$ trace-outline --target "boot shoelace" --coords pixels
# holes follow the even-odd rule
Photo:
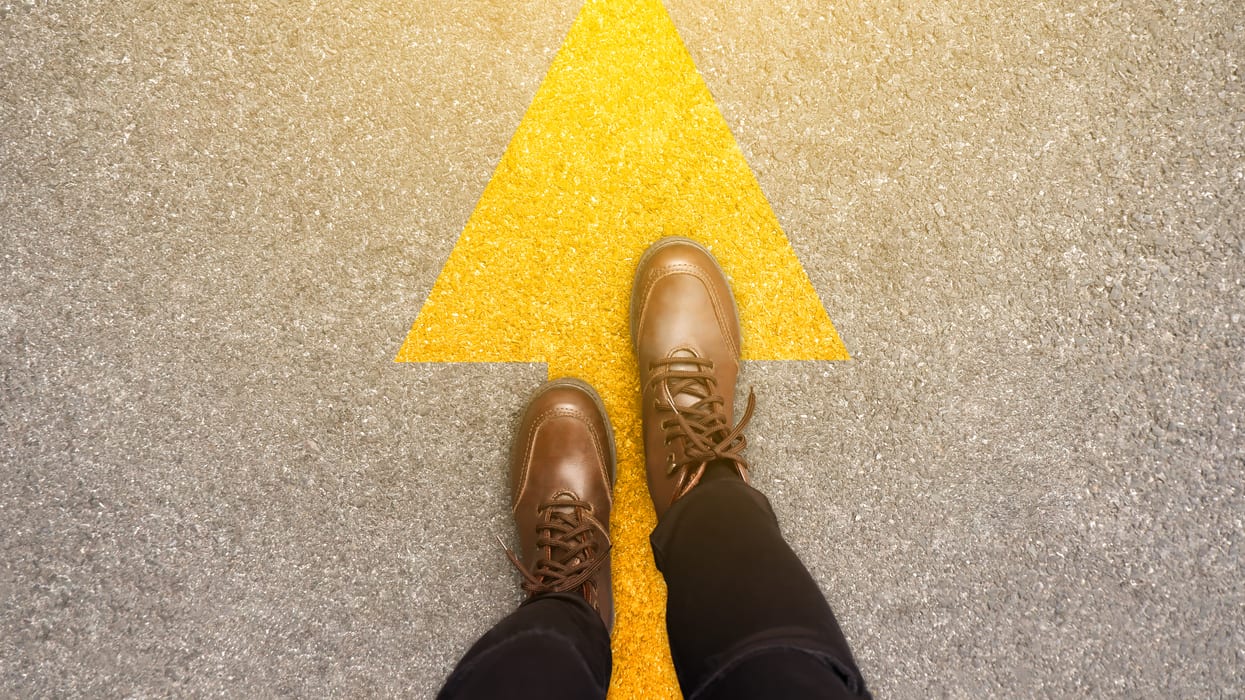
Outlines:
[[[590,579],[608,559],[606,555],[612,546],[606,528],[591,514],[592,506],[568,491],[561,491],[538,507],[541,518],[536,546],[540,553],[530,571],[513,551],[507,548],[505,553],[523,577],[522,589],[532,595],[573,591],[583,585],[585,598],[593,607],[597,607],[595,586]]]
[[[725,400],[718,391],[713,360],[692,356],[675,356],[650,362],[650,371],[666,368],[652,377],[650,381],[655,391],[657,411],[670,415],[661,422],[666,445],[677,439],[683,439],[683,458],[677,460],[672,452],[667,463],[667,475],[680,474],[671,505],[699,483],[709,463],[718,460],[730,461],[743,481],[748,482],[748,463],[741,454],[747,443],[742,431],[751,419],[755,406],[755,396],[750,389],[744,415],[733,427],[725,410]],[[678,406],[673,398],[681,394],[692,396],[697,402],[688,406]],[[675,369],[676,365],[694,366],[694,369]]]

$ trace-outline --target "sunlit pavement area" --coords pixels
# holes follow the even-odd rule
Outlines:
[[[0,696],[431,696],[467,646],[520,600],[517,578],[493,536],[511,537],[505,471],[511,429],[526,397],[548,374],[542,363],[413,363],[394,360],[581,7],[578,1],[479,3],[0,2]],[[878,697],[1223,697],[1245,688],[1245,576],[1242,571],[1245,374],[1245,5],[1235,2],[687,2],[666,0],[668,12],[849,353],[850,361],[749,362],[741,382],[758,393],[747,454],[788,538],[825,590]]]

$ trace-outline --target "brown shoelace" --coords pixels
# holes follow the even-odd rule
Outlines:
[[[560,491],[539,507],[541,518],[536,546],[544,555],[537,558],[530,571],[511,549],[506,549],[507,556],[524,577],[522,588],[531,595],[572,591],[585,585],[585,598],[596,608],[596,591],[590,579],[608,559],[606,555],[612,546],[606,528],[591,514],[592,506],[568,491]]]
[[[661,422],[666,445],[679,438],[684,441],[683,458],[676,461],[672,453],[667,466],[667,475],[681,472],[671,505],[699,483],[709,463],[718,460],[730,461],[743,481],[748,482],[748,463],[741,454],[747,443],[741,432],[751,419],[755,406],[755,396],[750,389],[744,416],[732,427],[725,409],[725,400],[718,391],[713,360],[693,356],[661,358],[650,363],[650,372],[665,368],[649,379],[655,391],[657,410],[671,415]],[[692,396],[697,402],[688,406],[678,406],[673,399],[680,394]],[[691,366],[695,369],[675,369],[677,365]]]

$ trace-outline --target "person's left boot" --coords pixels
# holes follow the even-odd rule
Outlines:
[[[612,430],[598,395],[587,383],[570,378],[551,381],[542,386],[528,403],[513,442],[511,457],[511,487],[513,512],[520,537],[520,555],[508,550],[507,554],[524,577],[522,588],[532,596],[554,593],[580,594],[601,616],[608,630],[612,630],[613,610],[609,558],[609,521],[616,464]]]

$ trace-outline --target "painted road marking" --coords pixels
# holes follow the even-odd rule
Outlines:
[[[667,234],[694,238],[711,249],[731,278],[741,315],[745,359],[802,360],[848,360],[847,353],[660,0],[589,0],[580,12],[395,360],[406,362],[546,362],[550,378],[571,375],[590,381],[600,392],[616,429],[619,469],[612,529],[614,583],[617,619],[612,642],[615,662],[610,698],[679,697],[679,690],[669,655],[664,623],[665,587],[653,563],[647,538],[655,521],[645,482],[638,408],[639,386],[627,327],[630,284],[639,257],[650,243]]]

